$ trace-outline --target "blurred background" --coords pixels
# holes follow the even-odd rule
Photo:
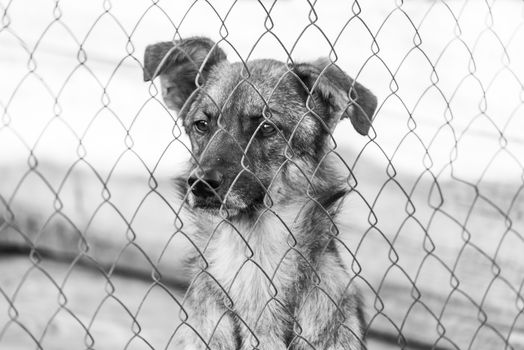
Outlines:
[[[170,339],[179,321],[179,306],[190,278],[184,270],[184,258],[191,249],[191,226],[170,182],[191,155],[175,115],[163,107],[157,82],[142,82],[142,57],[146,44],[204,34],[218,42],[233,62],[265,57],[299,62],[327,56],[378,96],[379,105],[370,137],[359,137],[348,122],[342,122],[334,134],[341,165],[354,187],[341,214],[341,238],[345,244],[342,255],[359,280],[367,306],[369,349],[524,349],[524,2],[515,0],[383,1],[238,0],[144,1],[0,0],[0,349],[173,349]]]

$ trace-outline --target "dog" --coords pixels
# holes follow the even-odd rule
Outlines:
[[[341,204],[349,190],[346,177],[340,176],[333,165],[332,132],[341,119],[349,119],[358,134],[367,135],[378,101],[369,90],[351,78],[337,66],[325,59],[307,63],[286,64],[273,59],[259,59],[246,62],[229,63],[224,51],[212,40],[202,37],[192,37],[172,42],[160,42],[146,47],[144,61],[144,81],[160,77],[162,96],[166,106],[176,112],[191,142],[192,158],[189,171],[176,182],[184,199],[190,209],[197,227],[194,238],[198,252],[188,260],[194,276],[182,305],[182,322],[174,334],[175,349],[219,349],[304,350],[309,349],[354,350],[365,349],[365,320],[360,294],[339,253],[335,220]]]

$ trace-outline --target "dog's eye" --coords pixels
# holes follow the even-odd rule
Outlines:
[[[207,121],[203,120],[198,120],[194,122],[193,126],[195,130],[199,133],[204,134],[208,132],[209,130],[209,124]]]
[[[263,136],[268,137],[266,136],[271,136],[277,132],[277,130],[273,123],[268,122],[264,122],[260,127],[260,131]]]

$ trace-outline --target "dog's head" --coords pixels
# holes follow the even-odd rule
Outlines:
[[[191,171],[186,180],[189,202],[193,207],[215,212],[221,208],[226,209],[230,216],[253,213],[265,205],[284,202],[301,194],[325,190],[330,171],[322,167],[331,133],[341,118],[348,118],[358,133],[364,135],[368,133],[377,103],[375,96],[367,89],[349,77],[338,67],[324,60],[290,66],[275,60],[255,60],[245,63],[229,63],[225,54],[213,41],[199,36],[174,42],[164,42],[151,45],[146,48],[144,64],[144,80],[148,81],[160,76],[163,98],[167,106],[177,112],[191,141],[193,158]]]

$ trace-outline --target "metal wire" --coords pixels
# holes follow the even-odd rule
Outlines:
[[[81,31],[68,15],[71,5],[62,0],[48,3],[48,13],[38,13],[34,20],[44,25],[34,39],[26,34],[21,10],[28,7],[19,0],[1,1],[0,44],[8,49],[0,55],[8,81],[0,93],[0,159],[6,158],[0,169],[0,267],[0,307],[0,349],[174,349],[173,339],[185,326],[193,329],[184,291],[201,278],[211,279],[228,298],[220,321],[234,314],[253,337],[245,348],[265,348],[260,334],[237,313],[230,289],[246,266],[253,266],[269,282],[271,294],[262,310],[275,303],[284,310],[274,279],[286,256],[296,254],[314,272],[317,268],[297,246],[297,238],[268,200],[259,214],[278,218],[287,231],[288,248],[274,271],[266,271],[256,259],[253,246],[221,209],[219,221],[204,247],[194,239],[195,225],[188,215],[188,197],[177,200],[163,171],[175,150],[193,158],[179,118],[164,105],[157,82],[141,85],[143,45],[163,40],[179,40],[194,34],[194,12],[209,11],[219,27],[198,28],[243,64],[242,78],[227,100],[232,100],[237,89],[246,84],[265,101],[264,121],[272,121],[267,100],[253,82],[248,63],[257,58],[267,39],[274,42],[288,68],[280,79],[292,75],[308,33],[315,32],[327,48],[317,54],[329,57],[330,66],[343,65],[347,50],[342,46],[349,29],[359,28],[369,46],[366,52],[355,53],[361,64],[350,74],[358,81],[374,76],[380,102],[368,137],[350,151],[335,130],[331,136],[331,147],[318,163],[334,156],[344,172],[351,196],[342,212],[349,229],[324,212],[331,224],[328,242],[336,242],[353,277],[344,282],[347,289],[358,283],[366,304],[367,349],[378,348],[382,342],[400,349],[524,349],[524,174],[523,141],[515,130],[522,125],[524,107],[523,58],[520,41],[524,32],[524,5],[516,1],[429,1],[419,4],[401,1],[384,4],[377,13],[361,2],[336,3],[347,18],[335,34],[323,22],[325,6],[315,1],[251,1],[247,17],[262,12],[263,29],[259,36],[250,35],[248,50],[238,45],[234,12],[246,8],[246,3],[238,0],[222,3],[200,0],[184,3],[184,13],[174,13],[161,1],[145,1],[133,20],[123,5],[111,0],[89,5],[93,17]],[[230,288],[221,285],[209,270],[209,243],[223,225],[230,225],[245,247],[246,255],[237,271],[232,271]],[[152,107],[171,129],[149,157],[145,155],[139,131],[148,129]],[[282,35],[282,19],[280,6],[304,10],[307,20],[292,41]],[[294,166],[305,177],[307,173],[293,155],[291,141],[308,115],[324,123],[313,109],[311,93],[306,102],[307,111],[288,138],[282,166]],[[139,72],[135,82],[141,89],[142,100],[122,99],[117,87],[124,71]],[[96,157],[89,145],[107,142],[105,134],[96,135],[102,122],[116,124],[110,137],[121,141],[111,156],[103,152]],[[49,159],[42,150],[56,135],[75,144],[67,159]],[[117,29],[120,47],[103,58],[99,30],[107,23]],[[242,153],[241,168],[229,190],[245,175],[257,177],[249,167],[248,149],[254,137],[244,146],[233,140]],[[188,251],[197,252],[204,264],[195,276],[184,273],[183,258]],[[74,43],[74,49],[53,52],[46,39],[59,29],[64,42]],[[78,94],[75,79],[82,74],[99,97],[97,101]],[[152,21],[166,21],[172,31],[153,37],[144,27]],[[324,288],[318,275],[314,290],[325,296],[339,310],[341,301]],[[429,74],[408,76],[416,88],[406,85],[406,71],[415,66],[415,59]],[[403,45],[392,52],[388,40],[407,32],[413,36],[397,41]],[[41,104],[38,117],[21,114],[33,101]],[[472,175],[464,175],[464,153],[474,167],[483,166]],[[472,18],[483,18],[482,31],[471,33]],[[489,66],[483,59],[497,49],[501,59]],[[234,138],[223,122],[223,112],[218,105],[220,131]],[[91,109],[87,122],[75,118],[85,105]],[[63,71],[50,70],[47,66],[49,53]],[[291,339],[308,341],[297,326]],[[162,213],[171,224],[167,227],[155,221]],[[13,59],[19,68],[24,59],[23,72],[10,71]],[[449,57],[466,66],[462,71],[451,65]],[[126,162],[132,162],[130,174],[120,175]],[[74,66],[61,65],[59,56],[74,61]],[[503,15],[511,13],[518,19],[506,22]],[[31,83],[39,87],[37,92],[26,92]],[[320,206],[315,196],[308,190],[307,197]],[[438,26],[448,21],[451,33]],[[213,335],[198,335],[208,344]],[[442,151],[444,136],[451,142]],[[430,35],[444,38],[439,44]],[[482,46],[491,41],[489,53]],[[430,108],[424,103],[439,101]],[[202,85],[195,92],[205,93]]]

